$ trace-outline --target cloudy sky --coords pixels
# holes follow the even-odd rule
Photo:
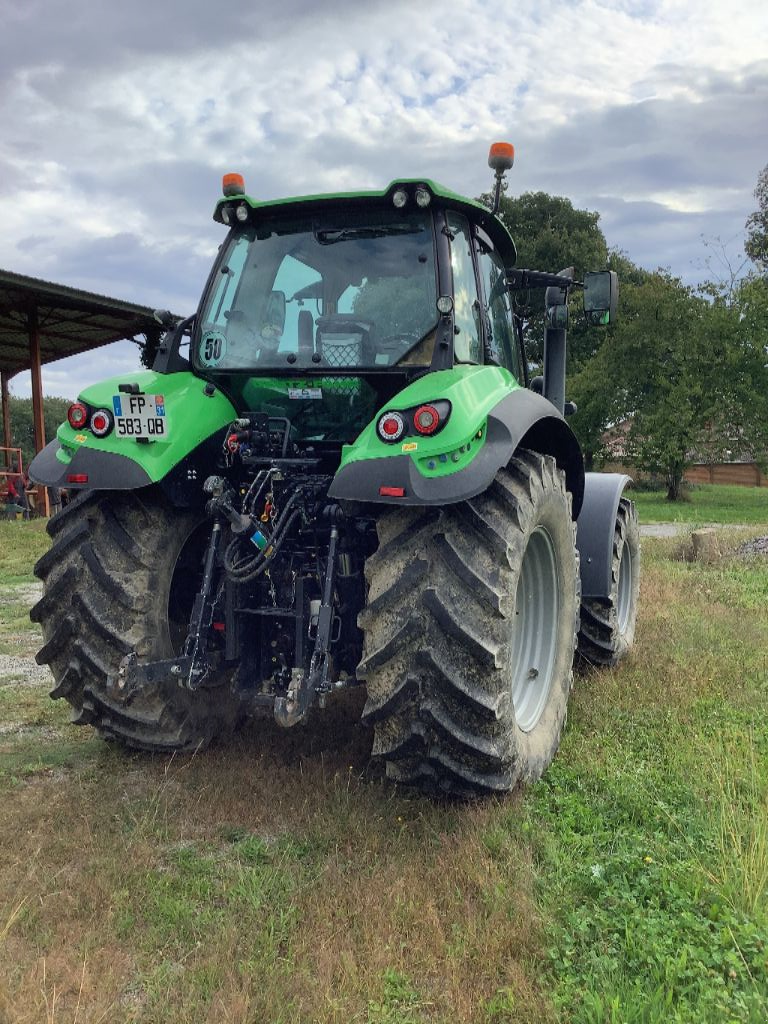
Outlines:
[[[608,242],[645,267],[666,266],[692,284],[707,277],[705,239],[720,238],[737,262],[758,173],[768,161],[768,6],[761,0],[420,0],[245,1],[218,5],[206,0],[0,0],[0,267],[186,315],[193,310],[223,230],[210,219],[224,171],[242,171],[250,193],[261,198],[362,187],[382,187],[397,176],[429,176],[472,196],[491,183],[486,161],[489,142],[505,138],[517,147],[509,192],[540,190],[567,196],[579,207],[597,210]],[[51,364],[42,370],[46,392],[73,397],[84,383],[136,366],[136,348],[125,342],[95,355]],[[14,394],[30,394],[27,374],[11,381]]]

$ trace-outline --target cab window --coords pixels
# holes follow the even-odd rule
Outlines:
[[[514,324],[510,297],[506,284],[506,277],[504,265],[497,253],[480,244],[478,262],[484,295],[483,304],[483,311],[489,350],[494,360],[513,374],[519,383],[524,384],[524,378],[521,355],[514,331]]]
[[[451,234],[451,263],[453,278],[454,320],[456,331],[454,339],[454,355],[457,362],[481,363],[481,341],[477,287],[472,257],[470,228],[465,217],[450,211],[447,215],[447,224]]]

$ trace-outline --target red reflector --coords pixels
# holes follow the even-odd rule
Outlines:
[[[212,627],[215,631],[220,632],[225,632],[225,622],[213,622]]]
[[[86,424],[88,417],[88,413],[84,404],[77,402],[69,406],[67,414],[68,421],[71,427],[76,430],[80,429]]]
[[[71,484],[82,484],[87,483],[89,479],[88,474],[67,474],[67,482]]]
[[[399,497],[405,497],[405,490],[403,487],[381,486],[379,489],[380,496]]]

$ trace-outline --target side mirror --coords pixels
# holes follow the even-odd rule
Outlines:
[[[584,307],[587,323],[591,325],[607,325],[615,320],[618,300],[618,274],[612,271],[586,273],[584,279]]]
[[[271,336],[278,337],[282,336],[284,330],[286,318],[286,296],[284,292],[272,290],[267,301],[264,319],[264,324],[268,329]],[[264,327],[261,332],[264,333]]]

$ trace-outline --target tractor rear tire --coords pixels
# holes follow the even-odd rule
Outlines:
[[[141,661],[173,657],[182,648],[209,530],[201,513],[174,509],[155,487],[136,491],[85,491],[48,522],[52,546],[37,562],[34,573],[43,581],[43,595],[30,614],[41,626],[45,643],[36,656],[37,663],[50,665],[56,684],[50,696],[65,699],[73,706],[72,722],[93,725],[104,738],[117,740],[128,747],[151,751],[191,750],[206,745],[212,738],[231,732],[240,719],[239,705],[224,674],[208,680],[194,694],[170,678],[125,700],[109,683],[124,656],[134,650]]]
[[[367,699],[362,718],[375,727],[373,755],[383,760],[389,778],[434,795],[464,797],[511,791],[518,781],[534,781],[542,775],[556,754],[566,717],[578,623],[580,583],[571,500],[562,472],[551,457],[520,450],[483,495],[442,509],[418,508],[386,512],[378,522],[380,546],[367,562],[368,604],[358,619],[365,636],[359,676],[367,681]]]
[[[621,498],[616,518],[613,541],[611,594],[607,600],[588,599],[582,602],[578,652],[580,657],[589,664],[610,667],[617,665],[628,653],[633,643],[636,625],[640,582],[640,534],[635,504],[626,498]]]

